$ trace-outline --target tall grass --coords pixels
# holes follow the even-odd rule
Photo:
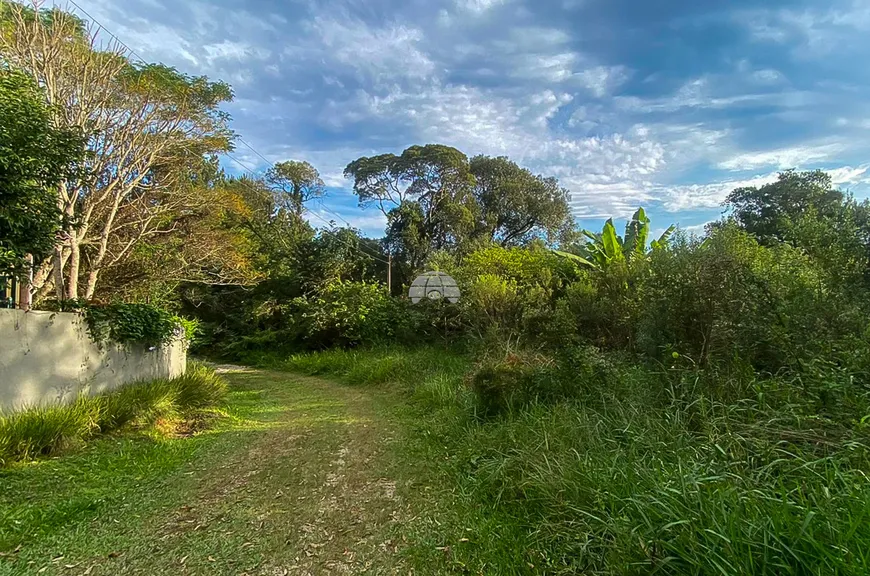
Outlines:
[[[450,547],[450,556],[470,573],[509,574],[870,574],[870,456],[863,427],[846,419],[820,418],[804,388],[782,379],[746,379],[739,375],[687,370],[664,374],[638,364],[584,354],[558,371],[549,364],[533,379],[534,394],[521,395],[525,402],[493,417],[480,413],[474,375],[487,366],[473,366],[468,356],[431,349],[407,350],[395,348],[306,354],[275,362],[274,367],[335,376],[351,384],[399,383],[418,404],[410,423],[416,430],[406,447],[407,462],[444,489],[456,514],[455,526],[436,526],[432,534],[419,536],[421,565],[444,560],[433,556],[431,542],[473,541],[473,545]],[[536,393],[558,389],[558,399]]]
[[[128,426],[147,428],[162,422],[171,424],[196,410],[219,404],[226,393],[226,383],[212,369],[193,362],[185,374],[173,379],[160,379],[145,383],[135,383],[123,386],[107,394],[91,397],[81,396],[72,404],[27,409],[6,415],[0,415],[0,465],[51,455],[85,441],[98,434],[110,432]]]

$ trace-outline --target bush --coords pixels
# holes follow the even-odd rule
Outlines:
[[[572,264],[541,248],[505,248],[498,246],[491,246],[471,252],[455,273],[462,292],[460,303],[466,325],[470,327],[474,335],[488,338],[494,335],[515,336],[540,330],[541,318],[548,318],[551,314],[557,298],[563,294],[569,282],[575,278],[578,272]]]
[[[167,311],[147,304],[134,304],[121,303],[104,306],[86,305],[83,310],[92,338],[97,342],[109,340],[122,344],[136,344],[148,346],[157,346],[170,340],[182,330],[176,317]]]
[[[332,346],[353,346],[365,343],[373,343],[390,340],[403,330],[407,323],[402,304],[390,296],[382,285],[362,282],[346,282],[337,280],[330,283],[312,300],[298,300],[301,311],[300,321],[305,325],[305,339],[312,348],[324,348]]]
[[[226,393],[226,382],[211,369],[194,363],[185,374],[171,380],[161,379],[146,383],[126,385],[106,394],[92,397],[80,397],[73,404],[21,410],[0,418],[0,464],[51,455],[75,443],[84,441],[98,433],[106,433],[131,425],[146,428],[162,423],[170,423],[194,411],[219,404]]]
[[[211,368],[196,362],[189,365],[185,374],[173,380],[178,388],[178,404],[182,410],[200,409],[220,405],[223,401],[227,392],[227,382]]]
[[[685,239],[666,251],[659,251],[653,255],[642,291],[643,306],[638,320],[639,348],[655,358],[667,357],[673,351],[688,355],[701,365],[741,358],[761,370],[773,372],[785,367],[795,367],[799,359],[812,357],[831,352],[830,344],[839,336],[860,330],[859,324],[848,321],[839,298],[828,290],[818,269],[808,257],[788,245],[762,246],[752,237],[732,226],[716,229],[706,240]]]
[[[602,270],[591,271],[587,270],[580,271],[577,279],[566,288],[565,293],[556,304],[557,317],[561,323],[563,337],[569,336],[564,329],[566,320],[573,323],[573,335],[578,340],[606,349],[632,349],[634,345],[638,310],[641,306],[639,291],[642,262],[629,268],[625,263],[619,263]]]

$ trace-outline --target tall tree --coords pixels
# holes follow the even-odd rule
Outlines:
[[[474,193],[480,208],[476,234],[504,246],[513,246],[525,244],[533,238],[542,236],[552,241],[560,233],[572,226],[567,190],[561,187],[556,179],[536,175],[505,157],[490,157],[479,155],[470,160],[470,170],[475,179]]]
[[[725,207],[731,210],[730,218],[746,231],[754,235],[761,243],[770,244],[786,242],[801,249],[819,261],[828,272],[830,284],[850,291],[859,286],[870,286],[870,205],[866,202],[856,202],[854,198],[834,188],[830,176],[821,171],[798,172],[791,170],[780,173],[777,181],[760,187],[747,187],[735,189],[726,199]]]
[[[22,271],[27,253],[39,260],[50,255],[61,227],[61,213],[58,206],[56,188],[64,180],[75,177],[84,152],[84,139],[78,129],[60,129],[54,126],[51,113],[39,88],[28,75],[3,67],[0,71],[0,171],[0,272]]]
[[[65,277],[65,297],[93,298],[101,273],[124,262],[137,247],[177,229],[173,215],[201,205],[202,198],[188,194],[189,165],[193,162],[203,162],[203,157],[230,149],[231,133],[227,124],[228,116],[218,107],[233,97],[229,85],[189,76],[167,66],[131,63],[123,47],[113,44],[102,46],[79,19],[58,9],[42,10],[39,0],[29,7],[5,0],[1,5],[0,58],[25,71],[44,89],[47,102],[59,111],[56,120],[59,126],[80,126],[89,138],[86,170],[81,177],[66,179],[57,187],[59,206],[70,225],[67,242],[56,248],[54,258],[43,260],[35,276],[35,286],[45,293],[52,277]]]
[[[461,245],[473,232],[478,208],[473,193],[474,178],[470,171],[468,158],[457,149],[443,145],[431,144],[423,146],[411,146],[398,156],[390,154],[361,158],[347,165],[344,175],[354,180],[354,190],[362,206],[376,205],[388,218],[388,238],[393,247],[406,254],[413,269],[421,266],[432,251]]]
[[[307,161],[290,161],[278,162],[266,173],[266,180],[278,196],[278,203],[291,212],[301,217],[305,203],[313,199],[323,197],[325,193],[325,186],[317,170]]]

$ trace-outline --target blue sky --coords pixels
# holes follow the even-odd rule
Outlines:
[[[348,162],[362,155],[401,151],[410,144],[444,143],[471,154],[505,155],[540,174],[556,176],[571,192],[573,213],[582,226],[598,227],[606,216],[624,217],[643,204],[658,229],[674,222],[693,230],[721,214],[720,202],[734,186],[764,184],[784,168],[828,169],[837,185],[864,198],[870,191],[870,5],[860,0],[807,1],[619,0],[245,0],[77,0],[78,4],[146,60],[164,62],[187,72],[222,79],[233,85],[237,99],[228,107],[236,131],[268,160],[303,159],[318,168],[331,191],[324,205],[372,236],[382,234],[384,219],[375,209],[360,210],[341,171]],[[258,171],[267,163],[241,144],[234,155]]]

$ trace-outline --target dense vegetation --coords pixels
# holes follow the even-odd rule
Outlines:
[[[215,155],[232,149],[233,136],[219,105],[232,97],[229,87],[158,65],[134,65],[122,51],[99,51],[81,22],[58,10],[41,14],[4,2],[0,47],[7,77],[0,102],[30,102],[38,84],[57,126],[52,129],[38,110],[31,114],[34,130],[82,130],[89,138],[61,184],[12,174],[22,195],[54,187],[61,212],[39,211],[42,240],[30,248],[0,237],[0,245],[18,261],[27,249],[37,258],[33,284],[37,300],[148,301],[196,318],[203,328],[198,352],[237,361],[339,376],[352,383],[400,382],[419,406],[408,450],[435,464],[426,470],[456,489],[456,531],[471,527],[484,544],[450,552],[473,572],[672,573],[864,574],[870,570],[868,421],[870,414],[870,206],[834,189],[826,173],[785,171],[774,184],[732,191],[724,217],[699,238],[671,230],[651,241],[649,218],[640,209],[620,236],[611,219],[599,233],[573,229],[564,190],[555,179],[533,174],[506,158],[470,157],[452,147],[432,144],[353,161],[344,170],[361,204],[381,210],[388,220],[383,240],[368,239],[349,227],[315,230],[305,221],[306,203],[326,193],[316,169],[304,162],[277,162],[262,178],[229,176],[219,169]],[[431,300],[413,306],[402,294],[415,274],[427,269],[443,270],[458,280],[463,296],[458,304]],[[28,57],[56,42],[62,54],[49,62]],[[19,216],[2,203],[0,225]],[[391,291],[384,284],[388,258],[393,261]],[[131,120],[118,130],[112,120],[119,115]],[[110,99],[85,98],[96,93],[111,93]]]

